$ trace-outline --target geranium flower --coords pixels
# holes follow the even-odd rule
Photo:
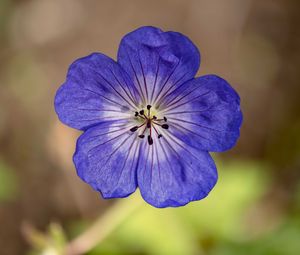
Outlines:
[[[199,200],[207,196],[217,182],[217,169],[209,152],[220,152],[230,149],[237,141],[242,120],[239,96],[225,80],[215,75],[206,75],[194,79],[200,63],[200,54],[194,44],[185,36],[176,32],[166,32],[154,27],[142,27],[124,36],[120,44],[116,61],[98,52],[77,60],[70,66],[65,83],[58,89],[55,99],[55,108],[60,120],[70,127],[84,131],[78,140],[73,160],[79,177],[101,193],[104,198],[117,198],[126,197],[135,191],[138,187],[144,200],[156,207],[175,207],[184,205],[191,201]]]

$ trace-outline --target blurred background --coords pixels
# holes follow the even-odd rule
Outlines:
[[[67,246],[68,254],[111,255],[213,255],[249,254],[254,255],[300,255],[300,46],[300,1],[266,0],[126,0],[0,0],[0,255],[48,255],[63,254]],[[175,209],[156,209],[141,201],[139,194],[122,200],[104,200],[86,184],[77,177],[72,162],[76,139],[80,133],[61,124],[55,115],[53,101],[56,90],[64,80],[69,64],[78,58],[94,52],[101,52],[115,58],[119,43],[123,35],[143,25],[153,25],[165,30],[178,31],[188,36],[201,49],[202,61],[198,75],[213,73],[225,77],[240,94],[244,120],[238,145],[231,151],[215,155],[220,177],[217,185],[206,199]]]

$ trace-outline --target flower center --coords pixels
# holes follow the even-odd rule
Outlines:
[[[135,126],[130,129],[131,133],[132,132],[140,131],[138,137],[142,139],[145,137],[146,130],[149,130],[147,138],[148,140],[148,144],[151,145],[153,144],[153,139],[152,137],[153,133],[153,129],[157,135],[158,139],[162,137],[162,135],[159,131],[160,128],[164,129],[168,129],[170,125],[166,124],[168,118],[164,117],[162,119],[158,119],[151,111],[152,106],[151,105],[147,105],[146,110],[142,109],[138,112],[135,112],[134,117],[137,118],[142,121],[142,124],[138,126]]]

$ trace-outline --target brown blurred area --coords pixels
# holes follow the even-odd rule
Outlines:
[[[267,203],[278,205],[282,211],[293,207],[293,193],[300,178],[300,85],[300,29],[300,1],[268,0],[264,1],[254,0],[155,0],[151,1],[139,0],[126,1],[108,0],[20,0],[16,1],[1,0],[0,5],[0,160],[14,175],[17,185],[12,197],[0,202],[0,254],[7,255],[22,254],[29,248],[22,234],[22,225],[27,222],[42,230],[52,221],[64,222],[80,218],[92,219],[110,205],[113,201],[105,201],[77,177],[72,161],[72,157],[78,132],[67,127],[59,122],[54,111],[53,101],[56,90],[63,83],[68,66],[76,59],[94,52],[101,52],[115,59],[120,39],[127,33],[141,26],[148,25],[157,26],[164,30],[178,31],[188,36],[200,49],[202,60],[198,75],[212,73],[220,75],[230,82],[240,95],[244,119],[239,142],[234,149],[221,155],[225,158],[239,157],[260,160],[271,164],[274,177],[273,188],[266,199]]]

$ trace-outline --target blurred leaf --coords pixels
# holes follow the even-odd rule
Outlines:
[[[243,216],[247,209],[260,198],[266,190],[268,186],[269,179],[267,175],[267,167],[257,162],[245,161],[234,161],[230,163],[217,163],[218,167],[219,177],[218,182],[207,198],[200,202],[192,203],[185,207],[178,210],[184,220],[188,221],[193,229],[202,236],[209,233],[216,237],[232,239],[238,239],[243,237],[244,232]]]
[[[299,253],[300,249],[300,220],[298,216],[298,219],[288,219],[285,223],[280,226],[274,231],[259,239],[248,242],[227,242],[221,241],[217,246],[211,253],[213,255],[224,255],[245,254],[245,250],[247,255],[294,255]]]
[[[185,226],[178,216],[174,209],[155,209],[146,204],[142,209],[135,214],[132,218],[128,220],[120,230],[119,234],[121,237],[121,241],[128,244],[132,247],[138,247],[150,254],[194,254],[197,249],[197,247],[193,239],[193,235]]]
[[[64,232],[62,228],[59,224],[55,223],[51,223],[48,228],[48,229],[47,233],[43,233],[37,230],[28,224],[24,226],[25,230],[24,232],[26,236],[25,235],[26,238],[30,243],[32,247],[32,250],[27,254],[32,255],[63,255],[64,253],[65,248],[66,244],[66,238]]]
[[[65,249],[66,239],[65,234],[63,229],[60,225],[56,223],[51,223],[49,227],[49,236],[51,240],[52,244],[56,249],[56,250],[60,251],[60,254],[63,253],[64,247]]]
[[[91,222],[88,221],[83,219],[79,219],[81,220],[73,221],[69,222],[67,229],[67,231],[69,239],[72,239],[79,235],[85,230],[88,228],[91,223]]]
[[[0,202],[9,200],[13,200],[16,196],[17,192],[17,184],[16,177],[12,169],[7,166],[4,162],[0,160]]]
[[[12,2],[13,1],[7,0],[1,0],[0,3],[0,39],[4,38],[7,31],[7,21],[8,21],[10,16],[9,16],[11,12]]]
[[[130,254],[151,254],[155,255],[180,254],[200,254],[201,249],[205,249],[204,240],[208,246],[210,241],[206,238],[212,237],[212,243],[215,239],[228,240],[238,240],[247,234],[244,226],[243,217],[249,207],[255,203],[267,189],[268,183],[267,167],[256,162],[240,161],[223,164],[219,163],[219,180],[216,186],[208,197],[201,201],[191,203],[181,208],[174,208],[160,209],[154,208],[144,202],[142,207],[140,208],[131,216],[108,238],[89,254],[115,254],[113,255],[126,254],[125,250]],[[199,246],[199,239],[203,242]],[[142,199],[138,197],[134,199]]]

